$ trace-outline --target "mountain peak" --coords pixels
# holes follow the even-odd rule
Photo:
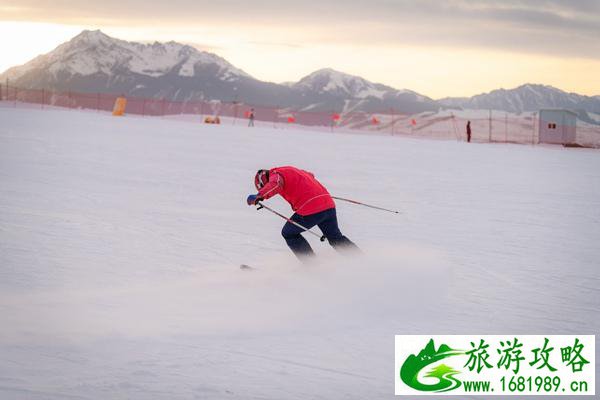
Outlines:
[[[293,86],[297,88],[335,95],[349,96],[355,98],[377,97],[381,98],[386,91],[392,88],[386,88],[368,81],[361,77],[355,76],[329,68],[324,68],[316,71],[304,77],[297,83]]]
[[[357,77],[334,69],[327,67],[329,68],[324,68],[317,70],[307,76],[326,75],[336,75],[350,77]]]
[[[362,81],[367,83],[371,83],[361,77],[343,72],[330,68],[323,68],[313,72],[300,80],[311,80],[323,78],[333,79],[338,81],[350,81],[355,80]]]
[[[21,67],[14,68],[10,71],[12,79],[16,79],[31,70],[45,70],[51,73],[56,80],[59,75],[67,76],[72,75],[88,76],[100,74],[110,77],[124,72],[155,77],[163,76],[170,73],[174,73],[181,76],[194,77],[197,69],[208,69],[214,72],[220,79],[233,81],[242,78],[251,78],[243,71],[236,68],[225,60],[214,54],[198,50],[190,46],[174,42],[145,44],[113,38],[98,30],[84,30],[69,41],[62,44],[49,53],[40,57]]]
[[[330,68],[322,68],[306,76],[297,83],[291,86],[301,90],[309,90],[331,95],[353,99],[365,100],[370,99],[377,99],[382,101],[386,98],[399,97],[410,98],[415,101],[421,103],[432,100],[428,98],[410,90],[404,89],[400,90],[381,84],[369,81],[359,76],[353,75]]]
[[[561,91],[561,90],[557,88],[550,85],[539,84],[533,83],[526,83],[522,85],[521,85],[516,88],[508,90],[520,90],[524,89],[537,91],[535,90],[544,90]]]
[[[110,41],[114,39],[104,33],[100,30],[84,30],[76,36],[72,38],[70,42],[78,42],[99,43],[105,41]]]
[[[561,108],[574,110],[580,108],[593,112],[599,108],[590,96],[584,96],[574,93],[568,93],[553,86],[533,83],[526,83],[517,87],[509,89],[497,89],[468,98],[449,98],[441,99],[440,102],[446,106],[453,107],[458,107],[468,109],[485,109],[502,110],[515,113],[519,113],[527,111],[536,111],[543,108]]]
[[[75,38],[82,37],[110,37],[104,33],[99,29],[93,30],[86,30],[88,29],[84,30],[76,36],[75,37]]]

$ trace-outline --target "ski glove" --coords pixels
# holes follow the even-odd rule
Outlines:
[[[256,205],[258,202],[264,200],[257,194],[250,194],[247,199],[247,204],[250,205]]]

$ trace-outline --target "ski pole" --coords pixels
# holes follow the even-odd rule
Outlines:
[[[400,212],[398,211],[385,208],[377,206],[366,204],[358,201],[340,197],[332,196],[333,199],[344,201],[354,204],[360,205],[371,208],[389,212],[399,214]]]
[[[256,203],[260,206],[256,209],[259,210],[263,208],[264,208],[278,216],[284,219],[288,222],[300,228],[304,231],[309,233],[319,238],[322,243],[326,239],[325,235],[320,235],[317,233],[290,219],[260,202]]]

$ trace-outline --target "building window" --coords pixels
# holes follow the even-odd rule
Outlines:
[[[556,123],[548,123],[548,129],[556,129]]]

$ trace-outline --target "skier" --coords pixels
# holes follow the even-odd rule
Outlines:
[[[254,127],[254,121],[255,117],[254,112],[254,108],[251,108],[251,110],[248,115],[249,120],[248,127]]]
[[[467,142],[470,143],[471,141],[471,132],[470,119],[467,123],[466,128],[467,138]]]
[[[258,193],[249,195],[247,199],[247,205],[255,205],[260,201],[268,199],[279,193],[290,204],[295,213],[290,219],[307,229],[317,225],[331,245],[337,250],[358,250],[357,246],[341,233],[338,227],[335,204],[331,196],[325,187],[310,172],[290,166],[283,166],[267,170],[261,169],[256,173],[254,182]],[[306,261],[312,257],[314,253],[309,243],[301,234],[304,230],[288,221],[283,227],[281,233],[289,247],[300,261]]]

